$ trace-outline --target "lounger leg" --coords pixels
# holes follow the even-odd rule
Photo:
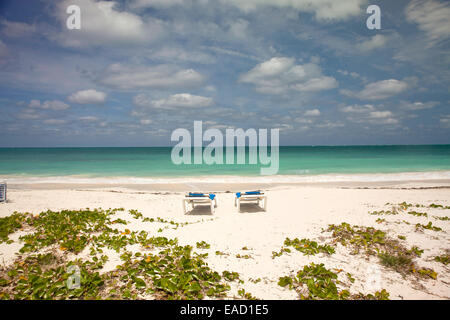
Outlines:
[[[211,210],[211,214],[214,214],[215,201],[213,200],[211,200],[210,203]]]
[[[240,199],[237,199],[236,203],[237,201],[237,211],[240,212]]]
[[[267,211],[267,197],[264,197],[264,206],[263,210],[266,211]]]

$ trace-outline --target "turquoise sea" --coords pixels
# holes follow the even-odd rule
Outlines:
[[[148,148],[0,148],[0,178],[11,177],[58,177],[71,176],[94,177],[142,177],[164,178],[205,176],[260,176],[259,165],[174,165],[171,160],[171,147],[150,147]],[[279,156],[279,170],[278,175],[293,176],[337,175],[350,174],[378,174],[412,172],[420,173],[431,172],[435,176],[450,170],[450,145],[417,145],[411,146],[400,145],[396,146],[318,146],[280,147]]]

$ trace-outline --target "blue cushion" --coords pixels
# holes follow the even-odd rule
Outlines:
[[[246,195],[257,195],[262,193],[259,191],[250,191],[248,192],[244,192],[243,194]],[[242,193],[241,192],[237,192],[239,193],[236,193],[236,197],[239,198],[241,197]]]
[[[189,196],[192,197],[202,197],[206,195],[202,193],[191,193],[190,191]]]

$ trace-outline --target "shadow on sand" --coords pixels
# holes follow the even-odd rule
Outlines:
[[[187,212],[186,215],[196,215],[200,216],[205,215],[212,215],[210,205],[196,205],[194,209],[190,211]]]
[[[264,213],[264,210],[258,205],[254,203],[241,203],[240,206],[240,213],[254,213],[259,212]]]

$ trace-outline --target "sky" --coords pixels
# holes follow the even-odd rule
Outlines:
[[[74,0],[1,0],[0,7],[0,147],[170,146],[171,133],[178,128],[192,129],[194,121],[203,121],[204,129],[248,128],[280,128],[280,145],[450,144],[450,68],[450,1],[304,0],[136,0],[118,1]],[[67,28],[67,6],[78,5],[81,11],[81,30]],[[368,29],[366,22],[370,15],[366,11],[369,5],[378,5],[381,11],[381,29]]]

